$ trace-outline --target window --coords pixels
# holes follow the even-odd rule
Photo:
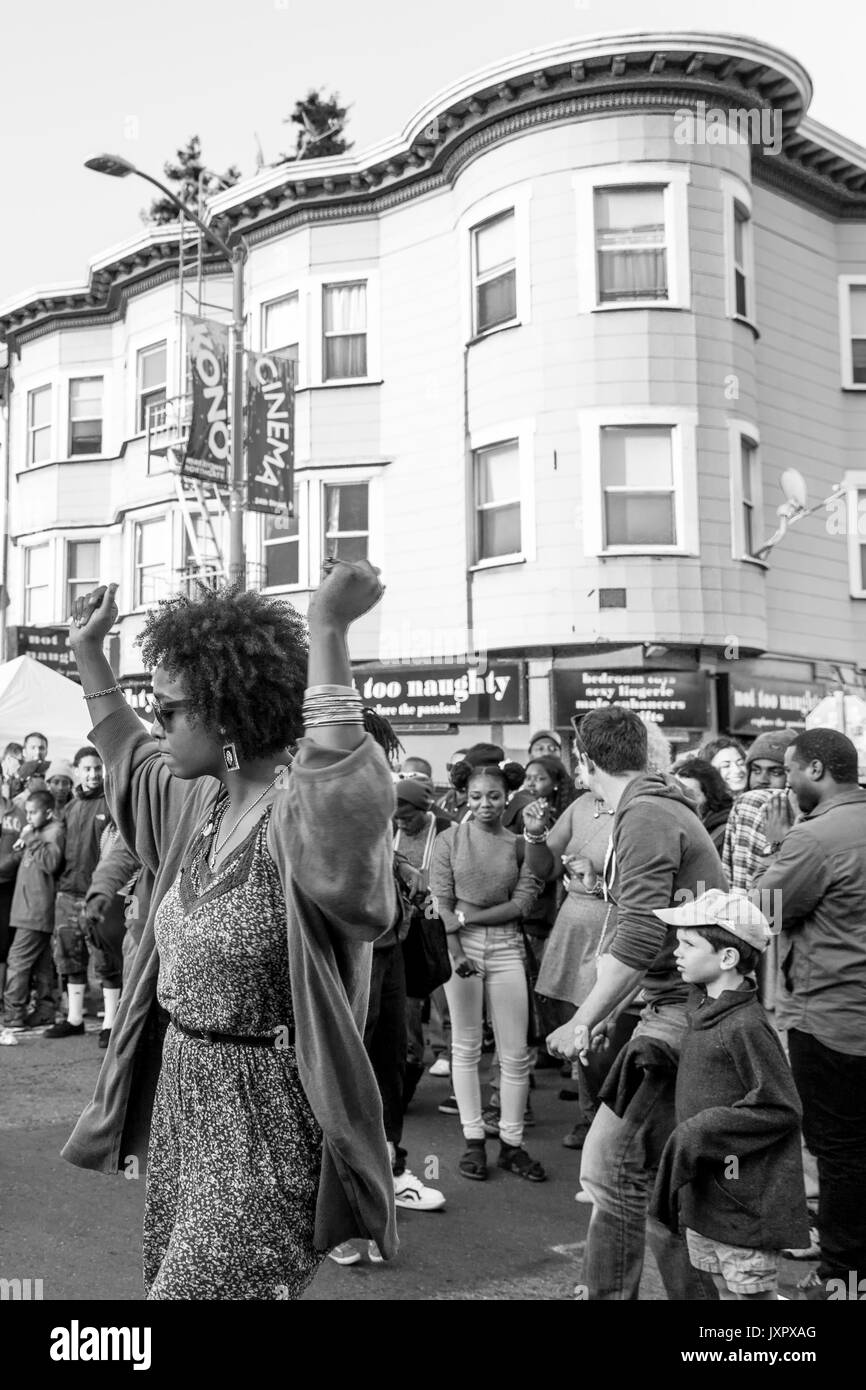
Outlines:
[[[50,553],[48,544],[28,547],[25,553],[25,594],[24,619],[26,624],[41,625],[51,623],[50,582]]]
[[[731,503],[731,552],[734,559],[758,561],[758,554],[764,541],[763,486],[759,436],[756,427],[746,419],[728,420]]]
[[[51,457],[51,424],[52,390],[50,385],[28,392],[28,449],[27,456],[28,466],[44,462]]]
[[[474,451],[473,457],[474,491],[476,525],[475,530],[475,560],[479,562],[521,552],[521,493],[519,444],[516,439]]]
[[[262,341],[263,351],[277,353],[295,362],[299,361],[299,293],[294,293],[262,305]]]
[[[740,503],[741,507],[743,552],[744,556],[754,556],[759,547],[762,535],[761,518],[761,489],[758,468],[758,450],[754,440],[744,435],[740,438]]]
[[[501,324],[513,321],[517,314],[516,260],[515,255],[515,215],[513,210],[490,219],[473,230],[474,316],[474,333],[481,334]]]
[[[603,547],[673,546],[677,543],[671,426],[604,426],[601,432],[601,480],[603,504]]]
[[[134,523],[134,606],[139,608],[156,602],[158,598],[165,596],[168,574],[169,538],[166,519],[162,517]]]
[[[100,541],[91,541],[69,542],[67,546],[67,596],[66,613],[71,612],[75,599],[85,594],[99,584],[100,567]]]
[[[368,483],[341,485],[324,485],[324,554],[329,557],[352,561],[368,558],[369,525]]]
[[[163,424],[165,420],[166,387],[167,375],[167,355],[165,342],[139,350],[137,360],[137,407],[136,414],[138,431],[145,431],[149,424],[154,425]]]
[[[866,277],[843,277],[840,283],[840,322],[842,334],[843,384],[849,388],[866,388]]]
[[[201,512],[190,515],[190,522],[196,538],[196,554],[186,525],[182,516],[181,521],[183,529],[183,552],[182,575],[187,591],[191,596],[198,593],[197,581],[209,584],[222,572],[223,567],[218,540],[220,521],[217,516],[210,516],[210,526]]]
[[[265,587],[297,586],[300,582],[300,557],[299,502],[298,489],[294,491],[294,515],[290,518],[280,515],[266,514],[264,518],[264,545]]]
[[[747,242],[751,232],[750,221],[750,214],[743,204],[735,200],[733,205],[734,223],[733,253],[734,295],[734,307],[736,315],[745,318],[749,318],[748,269],[748,258]]]
[[[648,300],[664,300],[668,298],[668,286],[665,233],[664,187],[640,186],[636,187],[603,187],[595,189],[595,242],[596,246],[599,302]]]
[[[367,336],[366,281],[323,285],[323,381],[367,377]]]
[[[69,457],[81,454],[99,454],[102,450],[102,405],[103,379],[98,377],[71,380],[69,384]]]
[[[849,565],[849,589],[852,597],[866,599],[866,470],[845,473],[845,494],[829,508],[828,532],[832,535],[843,535],[847,536]]]

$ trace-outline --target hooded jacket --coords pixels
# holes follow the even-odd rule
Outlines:
[[[724,991],[716,1000],[695,989],[698,1004],[691,1014],[680,1057],[676,1088],[677,1126],[663,1150],[650,1212],[673,1230],[688,1228],[712,1240],[749,1249],[774,1250],[807,1247],[809,1234],[803,1177],[800,1126],[802,1111],[795,1084],[778,1038],[770,1024],[751,981],[744,981],[737,991]]]
[[[315,1222],[315,1245],[321,1252],[355,1236],[375,1239],[386,1259],[395,1254],[397,1243],[391,1166],[384,1133],[378,1084],[361,1040],[369,995],[372,942],[395,917],[390,824],[394,809],[393,782],[383,754],[368,734],[356,749],[342,754],[302,738],[287,786],[275,794],[266,843],[279,871],[286,901],[288,947],[299,1079],[323,1134],[323,1152]],[[162,1040],[156,992],[159,964],[153,924],[160,903],[178,875],[187,847],[210,815],[221,784],[209,777],[186,781],[175,778],[130,708],[112,712],[89,735],[105,759],[107,795],[123,839],[155,880],[148,919],[123,995],[93,1097],[61,1154],[80,1167],[115,1173],[133,1155],[144,1165]]]
[[[718,854],[689,797],[675,779],[661,774],[641,773],[626,786],[613,821],[610,856],[606,876],[610,894],[617,907],[617,930],[608,952],[623,964],[646,972],[642,986],[645,1002],[684,1003],[688,987],[682,983],[673,960],[677,941],[675,928],[669,928],[653,914],[688,901],[711,888],[728,889],[727,881]]]
[[[82,897],[86,894],[92,876],[100,857],[101,837],[110,819],[108,804],[103,789],[86,792],[77,787],[73,797],[64,808],[62,814],[66,837],[65,862],[57,884],[57,891]]]
[[[63,860],[65,830],[62,823],[52,818],[40,830],[31,830],[25,837],[25,848],[22,855],[10,911],[10,926],[48,933],[54,929],[55,877]]]

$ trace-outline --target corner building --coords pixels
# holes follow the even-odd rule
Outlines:
[[[866,150],[809,119],[811,79],[796,59],[753,40],[711,33],[640,33],[561,44],[491,65],[429,101],[395,139],[360,154],[278,167],[213,199],[209,219],[246,238],[247,346],[288,352],[297,360],[295,520],[287,531],[261,515],[247,516],[248,580],[305,608],[324,555],[367,556],[383,568],[388,591],[380,608],[357,626],[353,648],[361,691],[395,721],[410,751],[430,755],[439,774],[451,749],[491,737],[519,757],[532,727],[567,727],[569,714],[608,698],[633,700],[682,744],[711,729],[750,735],[792,722],[829,690],[863,688],[866,582],[866,264]],[[10,529],[7,570],[11,626],[61,623],[76,586],[119,576],[122,614],[114,653],[121,678],[135,692],[145,680],[133,642],[146,605],[213,565],[228,536],[219,497],[203,493],[182,509],[166,437],[181,438],[187,396],[178,320],[178,228],[154,228],[91,263],[87,285],[32,293],[0,309],[9,358],[8,450]],[[760,559],[784,499],[778,479],[790,467],[804,475],[810,506],[837,494]],[[229,321],[228,268],[204,252],[206,316]],[[188,268],[182,304],[195,312],[194,276]]]

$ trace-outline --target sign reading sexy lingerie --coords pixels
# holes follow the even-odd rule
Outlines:
[[[249,352],[247,379],[247,509],[291,517],[293,513],[294,412],[294,363],[288,358]]]
[[[430,721],[474,724],[526,722],[528,715],[525,698],[525,663],[517,661],[489,663],[482,668],[463,665],[420,667],[410,666],[380,667],[372,673],[354,672],[354,683],[364,703],[396,724],[411,724]]]
[[[182,476],[227,486],[229,480],[230,426],[228,384],[229,329],[223,324],[191,316],[185,316],[185,322],[192,389],[192,414],[189,436],[181,469]]]
[[[770,730],[788,727],[801,730],[806,728],[806,716],[824,696],[823,684],[753,676],[736,676],[732,674],[727,677],[729,714],[727,727],[730,733],[757,734]]]
[[[19,626],[16,631],[17,656],[28,655],[59,673],[76,681],[79,679],[76,661],[68,642],[69,631],[68,627],[37,627]]]
[[[553,670],[555,721],[558,728],[566,726],[571,718],[607,704],[619,704],[664,727],[701,729],[707,725],[708,679],[706,673],[698,671],[595,671]]]

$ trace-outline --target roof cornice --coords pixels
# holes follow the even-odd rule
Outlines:
[[[453,181],[467,162],[493,143],[540,126],[626,111],[675,111],[706,102],[707,107],[768,109],[781,112],[782,148],[777,156],[752,148],[755,181],[806,202],[832,217],[866,217],[866,150],[806,117],[813,86],[806,70],[789,54],[748,37],[715,33],[626,31],[530,50],[482,68],[437,94],[416,112],[399,135],[359,153],[282,164],[209,199],[205,217],[225,239],[240,235],[253,245],[306,223],[372,216],[384,208],[422,196]],[[91,260],[87,285],[31,291],[0,307],[0,336],[19,343],[45,322],[94,321],[94,316],[114,312],[118,297],[141,291],[158,264],[178,263],[178,227],[154,227]],[[209,267],[227,267],[208,250]]]

